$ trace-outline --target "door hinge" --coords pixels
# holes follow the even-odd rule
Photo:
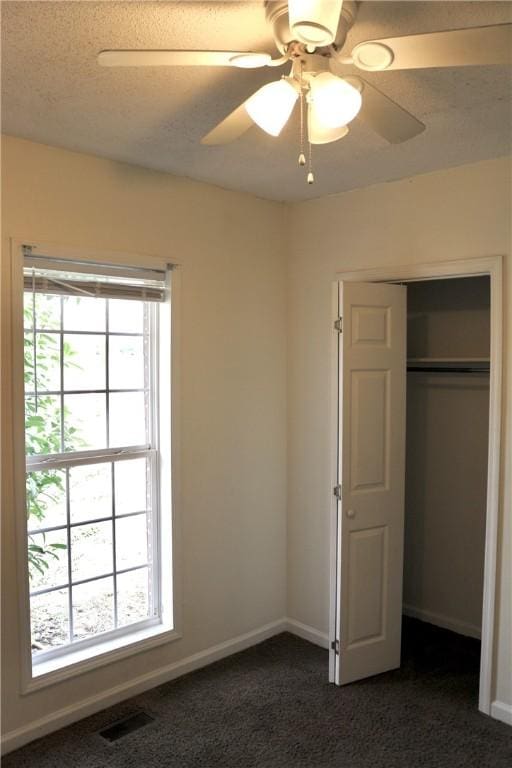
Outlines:
[[[344,318],[340,317],[334,321],[334,329],[340,333],[342,333],[343,329],[343,319]]]
[[[332,641],[330,645],[331,650],[333,650],[337,656],[338,654],[339,656],[340,649],[339,640],[335,639],[337,640]]]
[[[333,489],[333,494],[337,499],[341,501],[342,493],[342,486],[338,484]]]

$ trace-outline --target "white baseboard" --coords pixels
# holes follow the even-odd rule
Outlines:
[[[467,636],[480,639],[481,635],[481,628],[475,625],[458,620],[458,619],[426,610],[404,603],[403,606],[403,614],[409,617],[418,619],[426,622],[455,632]]]
[[[495,719],[499,720],[509,725],[512,725],[512,705],[496,700],[491,704],[491,716]]]
[[[286,622],[286,627],[287,631],[323,648],[329,648],[329,640],[328,635],[310,626],[296,620],[287,617]]]
[[[138,677],[74,704],[51,713],[20,728],[5,733],[2,738],[2,754],[6,754],[32,741],[126,699],[252,646],[289,629],[287,620],[283,618],[236,637]]]
[[[32,741],[131,697],[257,644],[284,631],[288,631],[323,648],[328,648],[328,635],[310,626],[290,618],[283,618],[204,650],[107,690],[74,704],[56,711],[27,725],[4,734],[2,738],[2,754],[6,754]],[[404,613],[452,629],[457,625],[460,633],[460,622],[456,622],[437,615],[404,606]],[[501,701],[494,701],[491,706],[491,716],[512,726],[512,706]],[[440,623],[441,619],[450,622],[450,626]]]

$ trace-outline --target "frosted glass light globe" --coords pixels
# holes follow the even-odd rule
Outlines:
[[[250,97],[245,103],[245,109],[253,121],[261,128],[272,136],[278,136],[289,118],[298,97],[297,90],[286,77],[277,81],[266,84]]]
[[[333,128],[325,126],[318,118],[314,104],[310,103],[308,107],[308,139],[313,144],[324,144],[336,141],[347,135],[349,129],[344,125]]]
[[[355,118],[361,108],[362,100],[360,92],[348,82],[328,72],[324,72],[311,79],[311,87],[309,99],[314,106],[315,117],[325,128],[334,128],[346,125]]]

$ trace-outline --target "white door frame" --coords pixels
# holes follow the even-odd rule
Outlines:
[[[503,311],[502,306],[502,256],[491,256],[479,258],[373,268],[336,273],[333,288],[333,322],[338,316],[338,292],[337,285],[339,281],[378,282],[407,282],[477,276],[489,276],[491,297],[490,316],[491,335],[490,344],[490,381],[489,426],[485,550],[479,699],[479,710],[491,716],[492,684],[493,669],[499,508],[501,437]],[[329,634],[330,644],[335,641],[336,600],[337,584],[337,501],[333,495],[330,517],[330,611]],[[338,405],[338,333],[333,332],[332,353],[331,417],[332,431],[331,442],[332,450],[331,475],[333,488],[337,483],[338,421],[337,417]],[[334,682],[334,651],[330,650],[329,679]]]

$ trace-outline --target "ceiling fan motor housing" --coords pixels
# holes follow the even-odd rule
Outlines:
[[[310,77],[325,71],[329,71],[329,60],[327,57],[317,54],[307,54],[303,56],[297,56],[292,58],[293,64],[293,73],[297,80],[300,80],[301,76],[306,79]]]
[[[285,0],[265,0],[265,6],[266,18],[272,27],[276,46],[282,54],[287,54],[290,43],[297,42],[289,26],[288,7],[288,2]],[[356,16],[358,3],[354,0],[344,0],[339,23],[335,39],[333,44],[336,50],[341,50],[346,40],[347,35],[355,20]],[[317,48],[316,51],[329,50],[331,46],[327,46],[323,48]]]

